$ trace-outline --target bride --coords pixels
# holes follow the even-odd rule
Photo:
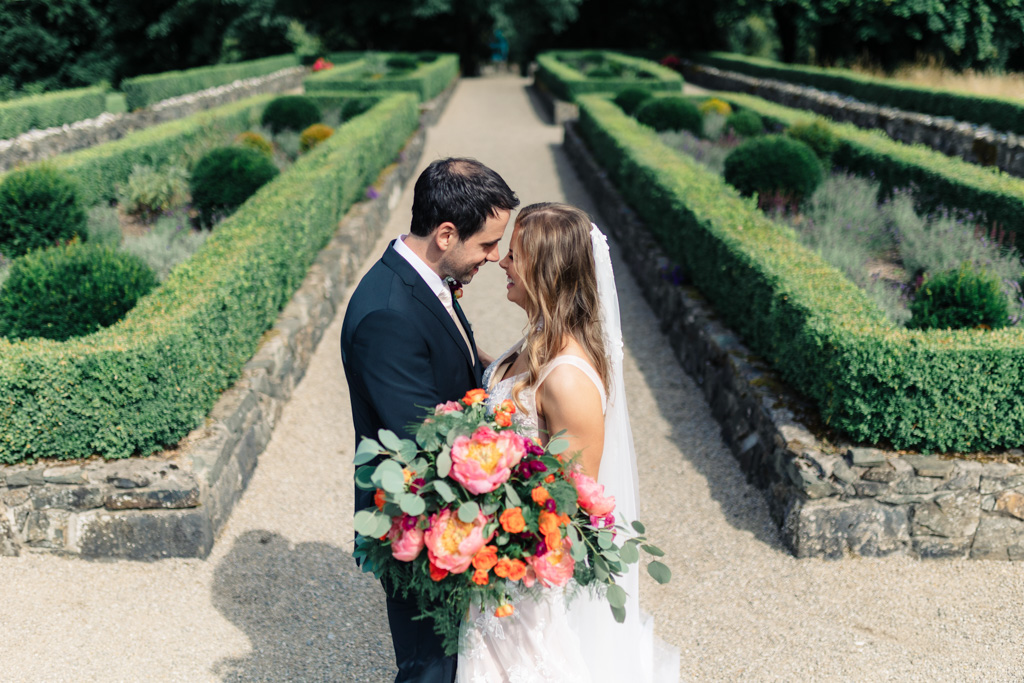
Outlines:
[[[579,452],[582,469],[616,498],[615,518],[624,526],[636,518],[637,484],[636,465],[622,381],[622,343],[614,279],[606,239],[583,211],[565,204],[543,203],[524,207],[516,218],[509,251],[499,264],[508,275],[507,298],[528,312],[528,334],[487,368],[483,382],[492,406],[511,398],[518,407],[515,418],[522,433],[546,441],[549,435],[565,430],[570,452]],[[626,623],[615,623],[606,600],[584,593],[567,600],[562,588],[544,588],[540,596],[518,597],[511,616],[496,618],[491,610],[472,610],[463,630],[456,679],[461,683],[562,682],[678,681],[678,653],[653,636],[653,619],[639,613],[637,565],[630,565],[631,571],[619,581],[629,596]]]

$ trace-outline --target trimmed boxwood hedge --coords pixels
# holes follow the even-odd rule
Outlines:
[[[899,328],[844,275],[798,243],[790,230],[769,220],[716,175],[661,143],[656,136],[601,96],[581,97],[579,129],[595,156],[671,258],[679,262],[726,322],[779,371],[783,378],[815,402],[824,422],[859,442],[888,443],[896,447],[967,452],[1024,445],[1024,328],[1011,328],[993,331],[918,331]]]
[[[274,96],[268,94],[246,99],[135,132],[121,139],[52,158],[49,163],[73,176],[79,187],[81,200],[87,205],[116,199],[116,186],[127,181],[135,164],[159,165],[180,158],[184,148],[224,144],[239,133],[258,123],[262,110]]]
[[[976,95],[924,86],[893,80],[876,78],[844,69],[783,64],[769,60],[722,52],[694,53],[692,59],[696,62],[761,78],[769,78],[844,94],[862,101],[935,116],[947,116],[958,120],[989,125],[999,131],[1024,133],[1024,103],[1016,99]]]
[[[893,189],[914,186],[916,203],[927,212],[941,206],[973,213],[981,222],[1015,232],[1017,247],[1024,247],[1024,226],[1020,225],[1024,212],[1024,180],[990,167],[981,167],[953,157],[948,157],[922,144],[909,145],[895,141],[880,131],[860,129],[850,123],[839,123],[812,113],[775,104],[751,95],[719,92],[713,95],[737,107],[755,111],[772,126],[786,128],[798,122],[821,120],[833,128],[839,143],[831,162],[853,173],[880,181],[882,195],[889,195]]]
[[[262,189],[231,217],[223,222],[192,258],[178,266],[162,286],[146,297],[119,323],[83,338],[61,342],[30,340],[14,343],[0,338],[0,462],[10,463],[33,458],[78,458],[96,454],[111,458],[151,452],[176,441],[203,422],[221,392],[231,385],[308,271],[309,266],[337,229],[338,221],[385,166],[393,160],[418,125],[417,99],[409,94],[393,94],[366,113],[339,127],[335,134]]]
[[[0,139],[12,138],[31,130],[60,126],[82,120],[97,117],[105,111],[106,103],[106,90],[101,87],[89,87],[28,96],[5,102],[0,102]]]
[[[304,82],[307,94],[314,94],[318,91],[339,91],[368,92],[409,91],[417,94],[422,103],[439,95],[459,75],[459,64],[457,55],[446,54],[438,57],[433,61],[421,63],[419,67],[403,76],[375,79],[377,80],[360,78],[365,64],[362,60],[342,65],[308,76]]]
[[[651,79],[637,80],[629,80],[617,78],[588,78],[581,72],[565,63],[562,58],[571,58],[588,54],[596,54],[592,51],[553,51],[540,54],[537,58],[538,69],[536,75],[537,82],[542,84],[559,99],[571,101],[584,94],[600,92],[617,93],[628,88],[641,86],[652,92],[661,92],[682,93],[683,79],[677,72],[651,61],[614,52],[606,51],[598,52],[607,60],[641,70],[651,75]]]
[[[294,54],[277,56],[237,63],[202,67],[181,71],[170,71],[127,79],[121,82],[121,89],[125,94],[128,110],[135,110],[165,99],[198,91],[230,83],[236,80],[263,76],[286,68],[299,66],[298,56]]]

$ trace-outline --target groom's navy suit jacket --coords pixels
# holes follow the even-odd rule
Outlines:
[[[461,398],[468,390],[481,386],[482,368],[479,359],[473,358],[454,322],[436,295],[417,272],[393,247],[393,241],[384,254],[359,283],[346,310],[341,337],[342,357],[350,392],[357,443],[364,436],[376,438],[379,429],[388,429],[403,437],[409,436],[408,427],[418,425],[436,404]],[[373,505],[373,492],[356,489],[356,511]],[[475,350],[473,331],[457,303],[455,309]]]

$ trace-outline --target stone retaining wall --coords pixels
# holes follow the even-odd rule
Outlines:
[[[904,455],[871,448],[858,448],[819,439],[808,426],[815,411],[789,388],[720,321],[697,290],[686,285],[685,271],[669,260],[596,163],[570,123],[565,128],[564,147],[601,212],[606,231],[615,237],[633,274],[658,318],[682,367],[696,380],[722,429],[722,435],[751,482],[763,489],[784,541],[796,556],[839,558],[849,555],[873,556],[900,553],[923,557],[968,557],[982,559],[1024,560],[1024,467],[1020,450],[1002,456],[1003,462],[951,459],[938,456]]]
[[[287,91],[299,88],[308,70],[303,67],[293,67],[264,76],[247,79],[162,101],[135,112],[118,114],[104,113],[98,117],[47,129],[30,131],[16,138],[0,141],[0,173],[18,165],[49,158],[57,155],[119,139],[132,132],[246,98],[260,94]]]
[[[400,154],[398,161],[375,186],[378,197],[355,205],[347,214],[329,245],[320,253],[304,281],[244,369],[239,380],[220,397],[203,426],[190,433],[176,449],[152,456],[111,461],[93,458],[86,461],[25,463],[0,467],[0,555],[16,555],[23,549],[73,554],[88,558],[157,559],[167,557],[205,557],[248,483],[288,399],[305,372],[316,345],[338,311],[346,293],[380,235],[407,182],[414,173],[425,146],[425,126],[436,121],[455,88],[455,83],[423,109],[420,128]]]
[[[745,92],[789,107],[816,112],[837,121],[848,122],[865,129],[880,129],[895,140],[906,143],[921,143],[952,157],[959,157],[971,163],[996,167],[1012,175],[1024,177],[1024,140],[1012,133],[997,132],[988,127],[944,117],[938,117],[865,103],[851,98],[771,79],[762,79],[691,62],[684,62],[683,73],[687,82],[709,89]]]

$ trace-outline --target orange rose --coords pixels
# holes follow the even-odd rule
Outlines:
[[[546,535],[558,532],[558,527],[561,521],[558,514],[546,511],[541,511],[539,517],[539,527],[541,534]]]
[[[547,483],[553,483],[555,480],[555,476],[554,474],[550,474],[543,480]]]
[[[489,582],[488,571],[479,569],[474,572],[472,579],[477,585],[487,585]]]
[[[534,502],[539,505],[543,505],[546,501],[550,499],[551,497],[547,489],[542,486],[538,486],[533,489],[531,493],[531,497]]]
[[[565,526],[571,523],[571,521],[568,515],[562,512],[559,516],[559,523],[564,526]]]
[[[517,411],[514,403],[511,399],[506,399],[500,404],[499,409],[502,412],[513,414]]]
[[[386,501],[385,496],[385,490],[378,488],[375,493],[374,498],[374,503],[378,510],[382,510]]]
[[[435,582],[440,581],[446,577],[449,573],[449,571],[438,567],[431,562],[429,564],[429,571],[431,579]]]
[[[493,567],[498,562],[497,555],[497,547],[492,545],[487,545],[480,549],[473,558],[472,564],[476,569],[485,573]]]
[[[499,559],[494,567],[494,573],[501,578],[507,578],[509,575],[511,564],[511,559],[504,557]]]
[[[520,507],[515,507],[504,510],[499,519],[501,526],[506,532],[513,533],[521,533],[525,528],[525,521],[522,515],[522,511]]]
[[[485,390],[479,388],[468,391],[462,400],[466,405],[470,406],[483,401],[487,399],[487,394]]]
[[[514,559],[515,560],[510,560],[508,574],[507,578],[513,581],[517,581],[522,580],[526,573],[527,565],[522,561]]]
[[[514,607],[510,604],[503,604],[498,607],[495,611],[495,616],[499,618],[509,616],[514,613]]]
[[[505,427],[510,427],[512,423],[511,417],[508,413],[500,412],[495,413],[495,421],[498,426]]]

